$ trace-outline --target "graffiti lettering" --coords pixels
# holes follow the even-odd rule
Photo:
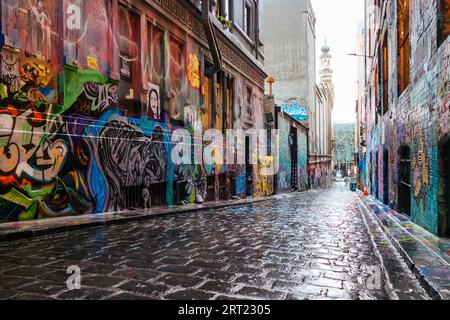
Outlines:
[[[0,115],[1,125],[0,140],[2,141],[0,149],[0,174],[6,175],[13,174],[19,179],[24,177],[24,174],[36,180],[44,182],[52,181],[59,173],[68,153],[68,149],[64,141],[58,138],[57,134],[46,132],[45,123],[41,114],[33,110],[27,110],[14,118],[12,114],[4,113]]]
[[[90,111],[97,111],[102,112],[110,107],[118,105],[119,101],[118,96],[118,86],[114,84],[109,84],[101,85],[90,82],[84,85],[83,93],[88,101]]]
[[[68,16],[67,18],[66,25],[68,30],[80,30],[81,28],[81,11],[80,7],[74,4],[70,4],[72,5],[68,5],[67,10],[66,12]]]

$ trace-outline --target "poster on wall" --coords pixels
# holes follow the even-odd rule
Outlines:
[[[128,79],[129,81],[132,77],[131,68],[131,57],[124,53],[121,53],[120,56],[120,75],[124,78]]]
[[[152,120],[159,121],[161,118],[160,90],[159,86],[149,83],[149,91],[148,96],[147,113],[148,117]]]

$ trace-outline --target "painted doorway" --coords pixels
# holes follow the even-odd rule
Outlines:
[[[387,205],[389,205],[389,152],[386,148],[383,153],[383,203]]]
[[[295,191],[298,190],[298,143],[297,130],[294,126],[290,128],[289,141],[290,148],[291,164],[291,191]]]
[[[246,173],[246,193],[247,197],[252,197],[253,193],[253,167],[250,162],[250,137],[247,136],[245,139],[245,153]]]
[[[439,181],[440,179],[439,188],[439,235],[442,236],[450,237],[450,135],[440,144],[439,151]]]
[[[400,212],[410,216],[411,214],[411,151],[409,145],[405,145],[401,147],[399,154],[400,155],[399,172],[399,183],[398,204],[398,208]]]

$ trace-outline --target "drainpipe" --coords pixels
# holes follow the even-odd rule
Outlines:
[[[281,107],[275,105],[274,111],[275,115],[275,129],[278,130],[279,128],[279,112],[281,112]],[[274,176],[274,194],[277,195],[278,193],[278,175],[279,177],[278,171]],[[279,143],[276,147],[278,148],[277,153],[277,157],[278,157],[277,161],[279,161]]]
[[[206,69],[206,74],[209,76],[218,73],[222,68],[222,59],[217,40],[210,17],[210,0],[202,0],[202,16],[201,20],[204,28],[210,50],[213,60],[213,66]]]
[[[310,149],[310,130],[309,125],[306,130],[307,140],[307,163],[306,172],[307,170],[308,183],[307,181],[308,186],[307,187],[309,191],[311,188],[309,176],[309,167],[311,156],[309,151]]]
[[[2,23],[0,23],[0,49],[3,48],[4,42],[4,37],[2,29]],[[2,17],[2,5],[0,2],[0,21]]]

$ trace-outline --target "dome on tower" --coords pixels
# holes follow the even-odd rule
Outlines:
[[[330,48],[327,44],[325,40],[325,44],[322,46],[321,51],[324,53],[329,53],[330,49]]]

